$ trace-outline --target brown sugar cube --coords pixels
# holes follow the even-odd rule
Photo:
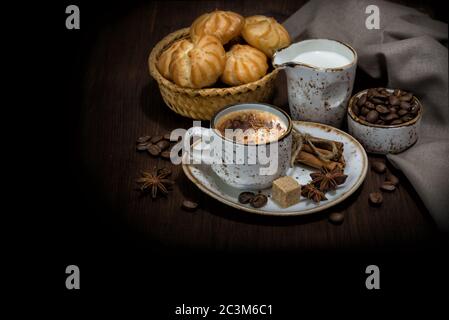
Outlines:
[[[273,181],[272,192],[272,199],[282,207],[285,208],[289,207],[299,202],[301,193],[301,187],[299,183],[293,178],[289,176],[284,176]]]

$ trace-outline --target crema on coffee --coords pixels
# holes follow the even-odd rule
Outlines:
[[[234,111],[224,115],[218,119],[215,127],[223,137],[237,142],[243,144],[261,144],[276,141],[287,131],[287,126],[279,117],[272,113],[255,109],[245,109],[247,110]]]

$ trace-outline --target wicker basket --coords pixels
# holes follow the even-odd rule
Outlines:
[[[190,118],[204,120],[210,120],[217,110],[227,105],[242,102],[268,102],[272,97],[274,90],[274,83],[279,69],[275,69],[257,81],[235,87],[217,88],[194,89],[181,87],[166,79],[160,74],[156,66],[157,61],[162,52],[177,40],[189,37],[189,28],[184,28],[170,34],[161,40],[153,49],[149,57],[149,69],[151,75],[158,83],[161,94],[165,102],[171,109],[177,113]]]

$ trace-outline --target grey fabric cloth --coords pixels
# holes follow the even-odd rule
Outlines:
[[[386,77],[388,81],[388,87],[409,90],[419,97],[424,107],[424,112],[419,140],[414,146],[400,154],[387,156],[390,162],[404,173],[415,188],[439,227],[444,231],[449,231],[449,117],[448,94],[448,49],[443,45],[448,39],[448,24],[434,20],[412,8],[383,1],[360,1],[352,0],[330,1],[317,0],[308,2],[283,23],[295,41],[310,38],[328,38],[347,42],[355,48],[359,57],[358,66],[373,78]],[[370,14],[365,13],[367,5],[378,5],[380,12],[380,29],[368,30],[365,26],[365,21]],[[282,94],[275,102],[280,104],[287,103],[286,91],[281,87]]]

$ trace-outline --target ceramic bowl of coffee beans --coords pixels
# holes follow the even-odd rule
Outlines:
[[[370,88],[362,91],[356,94],[350,99],[348,107],[348,131],[353,136],[364,146],[367,152],[380,154],[399,153],[403,151],[415,143],[418,138],[418,134],[422,116],[423,109],[419,100],[410,92],[398,89],[376,88]]]

